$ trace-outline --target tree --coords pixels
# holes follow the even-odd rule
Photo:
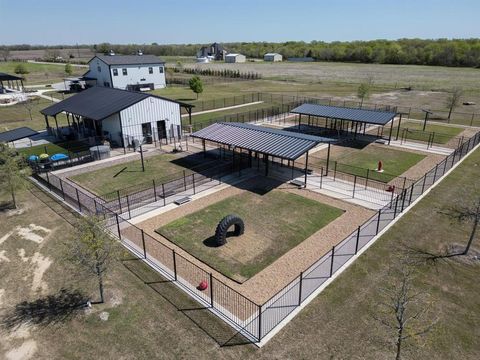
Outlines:
[[[192,91],[197,94],[197,100],[199,96],[199,94],[203,92],[203,84],[201,80],[198,76],[193,76],[189,81],[189,86]]]
[[[71,75],[73,73],[73,69],[71,64],[70,63],[66,63],[64,70],[67,75]]]
[[[17,209],[16,192],[19,190],[26,187],[28,183],[28,177],[30,174],[30,169],[27,165],[22,157],[17,154],[15,150],[9,147],[5,143],[0,143],[0,183],[2,188],[11,192],[13,207]]]
[[[368,98],[370,94],[373,83],[373,77],[369,76],[366,81],[362,82],[359,86],[357,90],[357,97],[361,100],[360,107],[364,106],[363,105],[364,100]]]
[[[118,245],[115,239],[106,233],[102,226],[100,218],[93,216],[80,218],[76,227],[76,235],[70,249],[70,260],[82,266],[88,271],[97,277],[100,297],[100,303],[104,303],[104,275],[110,268],[111,262],[115,259],[118,249]]]
[[[435,324],[437,320],[431,320],[429,311],[432,307],[427,303],[426,294],[414,292],[412,284],[414,277],[413,268],[403,260],[401,263],[393,267],[390,276],[388,283],[385,287],[381,289],[381,298],[376,312],[374,318],[387,329],[389,337],[393,337],[395,346],[396,360],[400,360],[403,347],[408,340],[415,339],[427,334]]]
[[[463,91],[464,90],[459,87],[454,87],[450,93],[446,100],[446,105],[449,110],[448,119],[450,119],[452,113],[455,108],[459,105],[461,97],[463,96]]]
[[[20,63],[16,65],[14,69],[14,73],[20,75],[24,75],[29,73],[28,69],[27,68],[23,63]]]
[[[7,47],[5,47],[1,49],[0,54],[1,52],[1,57],[5,62],[9,60],[8,59],[10,55],[10,49]]]

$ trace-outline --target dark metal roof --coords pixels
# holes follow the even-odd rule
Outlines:
[[[23,78],[21,77],[16,76],[1,72],[0,73],[0,81],[4,81],[19,80],[23,80]]]
[[[337,119],[381,125],[385,125],[396,116],[395,112],[380,111],[363,109],[332,106],[305,103],[297,107],[290,111],[292,113]]]
[[[96,57],[105,63],[109,65],[137,65],[158,64],[162,64],[166,63],[155,55],[97,55],[88,62],[90,62]]]
[[[25,127],[22,127],[0,133],[0,142],[5,142],[5,143],[14,141],[29,137],[38,134],[38,132],[31,129],[32,128]]]
[[[70,97],[46,108],[40,111],[43,115],[53,116],[64,111],[70,113],[95,120],[101,120],[111,115],[121,111],[149,97],[155,97],[164,100],[180,104],[182,106],[187,106],[191,107],[192,105],[187,104],[170,99],[150,94],[124,90],[114,88],[95,86]]]
[[[283,130],[268,128],[260,126],[233,122],[230,123],[224,122],[215,123],[192,134],[191,136],[202,139],[236,147],[290,160],[295,160],[320,143],[333,141],[332,139],[303,134]]]

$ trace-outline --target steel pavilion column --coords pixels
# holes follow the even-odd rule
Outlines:
[[[329,167],[330,153],[331,142],[328,142],[327,158],[326,171],[326,176],[328,176]]]
[[[203,149],[204,158],[206,158],[206,148],[205,139],[202,139],[202,143]]]
[[[304,174],[304,188],[308,187],[307,186],[307,181],[308,167],[308,163],[309,153],[307,150],[306,155],[306,160]]]
[[[269,165],[269,161],[268,156],[267,154],[264,154],[265,166],[265,176],[268,176]]]
[[[44,115],[47,129],[51,126],[49,126],[48,116],[46,115]]]
[[[391,125],[389,135],[388,145],[390,145],[391,141],[392,134],[393,130],[393,127],[394,119],[391,120]]]
[[[398,124],[396,138],[395,140],[398,140],[398,136],[400,131],[400,129],[402,118],[403,113],[400,113],[399,123]]]

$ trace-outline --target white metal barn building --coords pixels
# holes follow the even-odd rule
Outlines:
[[[68,133],[80,138],[92,136],[97,136],[108,139],[113,147],[118,146],[125,147],[133,144],[134,139],[141,143],[149,143],[163,139],[181,136],[181,107],[185,107],[190,115],[192,105],[161,97],[150,94],[97,86],[93,87],[46,108],[41,111],[45,118],[47,130],[53,132],[49,122],[49,116],[55,120],[57,133]],[[67,115],[68,127],[59,129],[56,116],[63,112]]]
[[[227,54],[225,57],[225,62],[228,63],[242,63],[246,62],[246,58],[245,56],[241,54],[231,53],[232,54]]]
[[[282,55],[277,53],[266,53],[264,56],[264,61],[275,62],[281,62],[283,59]]]
[[[96,85],[100,86],[131,90],[152,90],[166,87],[165,72],[165,62],[153,55],[144,55],[140,52],[136,55],[116,55],[112,52],[108,55],[95,55],[89,62],[89,70],[83,77],[96,79]]]

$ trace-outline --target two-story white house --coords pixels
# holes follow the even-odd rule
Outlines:
[[[95,55],[89,62],[89,71],[83,76],[96,79],[96,85],[136,91],[148,90],[152,90],[166,87],[165,72],[165,62],[153,55],[144,55],[140,52],[136,55],[116,55],[112,52],[107,55]]]

